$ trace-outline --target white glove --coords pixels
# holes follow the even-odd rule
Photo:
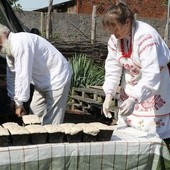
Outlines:
[[[120,109],[119,114],[123,116],[127,116],[131,115],[134,110],[134,107],[136,103],[134,98],[129,97],[128,99],[123,102],[120,106]]]
[[[109,111],[112,101],[112,95],[110,94],[106,94],[105,100],[103,104],[103,112],[106,118],[112,118],[112,115]]]

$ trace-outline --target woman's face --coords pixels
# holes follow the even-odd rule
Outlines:
[[[124,38],[130,33],[131,29],[131,23],[129,19],[128,18],[125,24],[122,24],[117,22],[114,26],[110,26],[109,28],[109,32],[112,34],[114,34],[114,36],[118,39],[123,39]]]

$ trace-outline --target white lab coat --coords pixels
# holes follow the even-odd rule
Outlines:
[[[72,75],[72,71],[71,67],[68,62],[64,57],[55,47],[42,37],[37,35],[23,32],[19,33],[13,33],[11,32],[8,38],[10,42],[12,57],[7,57],[7,62],[8,66],[7,71],[7,81],[8,95],[15,100],[16,104],[20,105],[24,102],[28,101],[30,96],[30,83],[34,84],[36,88],[41,91],[45,91],[56,90],[61,88],[65,86],[70,80]]]
[[[117,87],[121,80],[121,85],[122,89],[120,95],[120,104],[130,96],[135,98],[139,102],[135,106],[135,110],[131,115],[126,118],[126,124],[150,133],[158,134],[162,138],[166,138],[170,137],[170,95],[170,78],[169,71],[167,65],[170,61],[170,52],[167,46],[155,29],[149,25],[145,23],[137,20],[133,26],[132,33],[132,53],[131,57],[127,59],[121,57],[120,45],[119,40],[116,39],[114,35],[111,35],[108,44],[108,54],[105,65],[106,74],[105,75],[105,81],[103,87],[105,93],[110,93],[114,96],[116,92]],[[157,125],[160,123],[160,119],[163,123],[159,128],[159,130]],[[124,41],[126,45],[125,41],[129,42],[129,36],[127,36]],[[125,45],[126,51],[127,52],[128,46]],[[121,79],[122,72],[123,74]],[[121,117],[118,118],[121,120]],[[118,121],[118,123],[122,121]]]

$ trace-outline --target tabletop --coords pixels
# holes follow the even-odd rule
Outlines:
[[[170,170],[170,154],[168,149],[163,141],[159,138],[131,128],[116,128],[113,133],[111,141],[99,142],[91,142],[69,143],[62,143],[46,144],[36,145],[18,146],[0,147],[0,170],[66,170],[130,170]]]

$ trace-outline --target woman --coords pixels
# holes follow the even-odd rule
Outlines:
[[[121,86],[119,106],[118,125],[122,126],[124,125],[131,126],[146,132],[158,135],[163,139],[170,138],[170,77],[167,64],[170,62],[170,52],[167,46],[161,37],[155,29],[146,23],[135,20],[133,12],[123,3],[118,3],[111,6],[107,11],[103,19],[103,27],[112,34],[108,42],[108,55],[105,64],[105,81],[103,87],[106,96],[103,105],[103,111],[106,117],[111,117],[109,110],[112,99],[114,96],[121,79]]]

